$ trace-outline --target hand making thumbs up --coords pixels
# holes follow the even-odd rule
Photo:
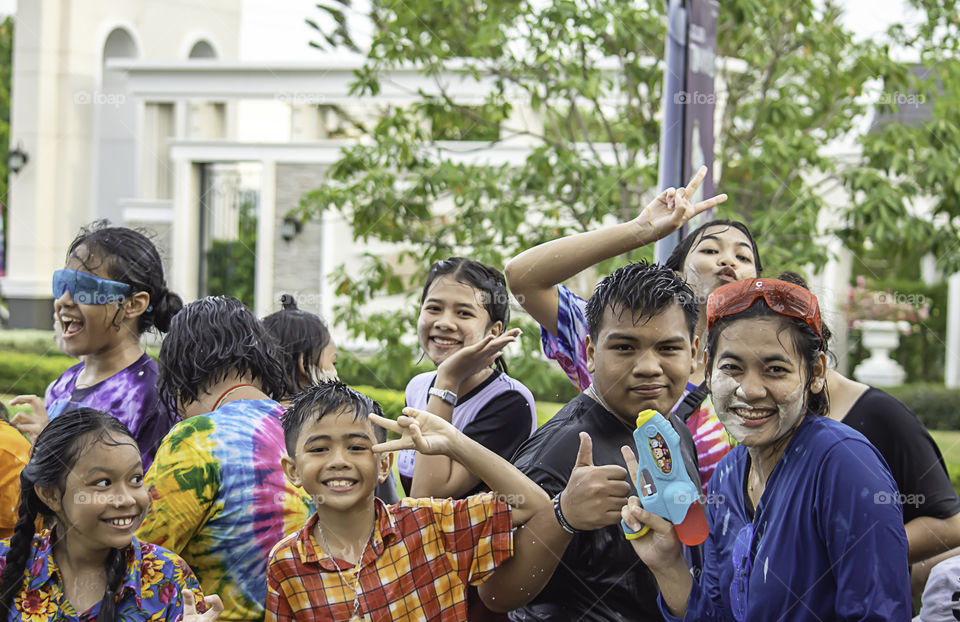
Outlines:
[[[605,465],[597,466],[593,465],[592,438],[585,432],[580,432],[580,444],[575,463],[566,487],[561,494],[561,510],[568,523],[574,528],[580,530],[593,530],[618,523],[621,517],[621,508],[626,504],[626,500],[631,491],[631,485],[625,480],[628,476],[626,469],[618,465]]]

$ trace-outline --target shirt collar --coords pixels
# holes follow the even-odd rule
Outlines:
[[[28,583],[28,591],[35,590],[54,580],[62,584],[62,577],[53,555],[53,546],[54,542],[53,531],[48,529],[43,529],[37,535],[38,540],[35,554],[28,568],[30,579]],[[127,562],[127,568],[126,577],[118,593],[123,594],[129,591],[134,594],[138,608],[141,607],[141,568],[142,558],[141,545],[134,536],[131,544],[125,551]]]
[[[370,546],[366,548],[362,560],[362,565],[366,566],[381,555],[387,546],[402,537],[395,518],[381,499],[375,497],[375,526]],[[346,571],[352,567],[344,562],[339,564],[335,563],[331,557],[323,551],[322,547],[315,540],[313,534],[318,521],[318,515],[314,513],[299,534],[296,543],[297,554],[303,564],[311,563],[319,565],[322,570],[329,572],[336,572],[338,568]]]

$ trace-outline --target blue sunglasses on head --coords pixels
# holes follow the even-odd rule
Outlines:
[[[133,293],[133,287],[128,284],[106,279],[84,272],[66,269],[54,271],[52,282],[52,287],[54,299],[60,298],[68,290],[74,302],[87,305],[99,305],[112,303],[123,299]]]

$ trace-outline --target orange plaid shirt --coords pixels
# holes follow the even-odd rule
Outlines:
[[[502,563],[513,555],[512,514],[508,506],[488,493],[460,500],[407,498],[389,507],[376,498],[376,522],[371,544],[364,550],[359,580],[360,590],[358,617],[375,622],[390,620],[415,622],[430,620],[458,622],[467,619],[467,585],[479,585]],[[349,620],[353,612],[355,578],[353,565],[326,555],[312,535],[318,518],[315,513],[302,529],[279,542],[271,552],[267,575],[266,620]],[[346,581],[346,586],[337,571],[338,565]]]

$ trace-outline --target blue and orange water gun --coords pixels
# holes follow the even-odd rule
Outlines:
[[[638,465],[635,482],[644,509],[661,517],[672,523],[681,542],[689,546],[699,545],[708,537],[709,529],[700,499],[699,487],[691,480],[683,461],[679,436],[668,420],[655,410],[647,409],[638,414],[634,439],[637,451]],[[626,538],[631,540],[643,536],[650,528],[646,525],[636,532],[629,528],[625,522],[621,522]]]

